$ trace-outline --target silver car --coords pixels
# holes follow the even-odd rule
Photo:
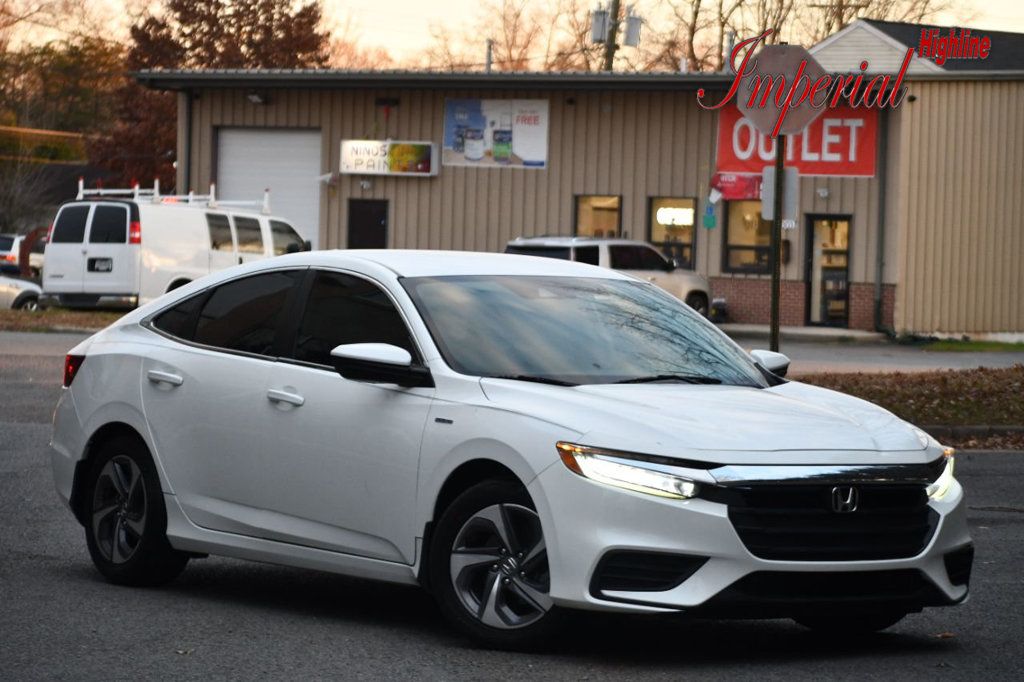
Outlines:
[[[38,300],[42,290],[39,286],[30,281],[6,275],[0,275],[0,307],[28,310],[35,310],[39,309]]]
[[[521,237],[508,242],[505,253],[537,256],[576,261],[620,271],[654,284],[683,301],[704,316],[709,315],[710,289],[706,278],[689,269],[681,267],[674,261],[667,259],[655,248],[646,242],[635,240],[608,238],[569,237]]]

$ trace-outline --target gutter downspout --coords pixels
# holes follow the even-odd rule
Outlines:
[[[889,124],[889,112],[882,108],[879,112],[879,145],[877,161],[879,187],[877,221],[877,238],[874,289],[874,323],[875,331],[884,332],[891,335],[892,329],[883,326],[883,281],[885,261],[886,229],[887,179],[888,174],[887,163],[887,155]]]

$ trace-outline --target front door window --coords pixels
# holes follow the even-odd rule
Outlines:
[[[844,327],[848,325],[849,303],[848,287],[849,273],[849,237],[850,217],[814,216],[809,218],[808,276],[809,280],[808,294],[809,298],[808,311],[809,323]]]

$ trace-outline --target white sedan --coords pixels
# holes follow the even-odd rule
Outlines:
[[[966,600],[973,552],[951,450],[881,408],[846,395],[785,380],[785,356],[745,352],[683,303],[650,284],[592,265],[510,255],[403,251],[297,253],[226,270],[186,285],[132,312],[70,351],[50,445],[57,490],[83,526],[91,558],[104,577],[119,584],[154,585],[173,579],[193,556],[217,554],[426,586],[454,625],[491,646],[518,647],[549,638],[570,609],[794,619],[809,627],[840,631],[879,630],[924,607],[952,605]]]

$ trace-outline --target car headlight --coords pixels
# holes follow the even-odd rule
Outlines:
[[[952,448],[945,448],[942,455],[945,459],[945,465],[941,473],[937,479],[926,487],[926,491],[930,499],[939,500],[947,495],[954,481],[954,466],[955,460],[954,456],[955,450]]]
[[[663,470],[664,466],[645,461],[636,455],[562,442],[557,442],[556,448],[562,461],[568,469],[581,476],[609,485],[633,491],[674,499],[687,499],[695,496],[699,487],[696,482]]]

